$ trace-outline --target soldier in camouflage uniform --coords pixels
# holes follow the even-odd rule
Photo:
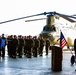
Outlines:
[[[34,36],[34,40],[33,38],[34,42],[33,52],[33,56],[36,57],[37,57],[38,53],[38,50],[40,46],[40,43],[37,37],[38,36]]]
[[[17,49],[16,51],[18,44],[18,40],[16,35],[14,35],[14,37],[12,41],[12,47],[13,45],[12,49],[13,47],[12,56],[14,58],[16,58],[16,53]]]
[[[10,54],[10,36],[8,36],[7,39],[7,52],[9,56]]]
[[[39,55],[42,56],[43,54],[44,42],[45,42],[43,38],[41,37],[38,38],[40,42],[39,53]]]
[[[31,58],[32,53],[31,52],[33,51],[31,51],[33,47],[33,41],[31,36],[29,35],[27,39],[27,43],[26,41],[27,47],[27,57],[30,58]]]
[[[46,55],[48,55],[48,51],[50,46],[50,42],[49,39],[46,39],[45,44]]]
[[[27,55],[27,36],[25,36],[24,39],[24,55]]]
[[[22,58],[22,50],[24,45],[24,41],[21,35],[19,36],[18,37],[18,54],[19,58]]]
[[[11,58],[12,57],[13,49],[13,35],[10,35],[7,39],[7,44],[8,54]]]

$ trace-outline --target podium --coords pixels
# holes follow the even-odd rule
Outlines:
[[[51,69],[54,71],[62,71],[62,48],[55,46],[51,46],[52,53],[51,60],[52,60],[51,65]]]

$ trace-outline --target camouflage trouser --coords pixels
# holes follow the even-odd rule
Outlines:
[[[18,47],[18,56],[21,57],[22,57],[22,47]]]
[[[27,57],[30,58],[31,58],[32,53],[31,52],[31,48],[29,46],[27,49]]]
[[[40,47],[39,50],[39,55],[42,56],[43,54],[43,47]]]
[[[24,47],[24,55],[27,55],[27,47]]]
[[[44,47],[47,49],[45,49],[46,51],[46,55],[48,55],[48,46]]]
[[[36,48],[33,48],[33,56],[36,57],[37,57],[38,53],[38,48],[34,47]]]

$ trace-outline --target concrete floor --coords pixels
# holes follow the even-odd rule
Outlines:
[[[63,56],[62,67],[62,71],[58,72],[55,72],[51,70],[51,54],[50,52],[48,56],[45,55],[45,52],[42,57],[38,56],[37,58],[33,57],[32,58],[28,58],[24,56],[21,58],[11,59],[13,58],[8,57],[7,53],[4,59],[0,58],[0,75],[76,75],[76,70],[75,72],[76,67],[75,63],[72,67],[70,61],[71,53],[69,52],[63,52]]]

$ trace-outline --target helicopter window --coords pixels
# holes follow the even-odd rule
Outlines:
[[[54,25],[50,26],[46,26],[42,29],[45,31],[56,31],[56,30]]]
[[[51,31],[51,29],[52,28],[48,27],[47,26],[46,31]]]

